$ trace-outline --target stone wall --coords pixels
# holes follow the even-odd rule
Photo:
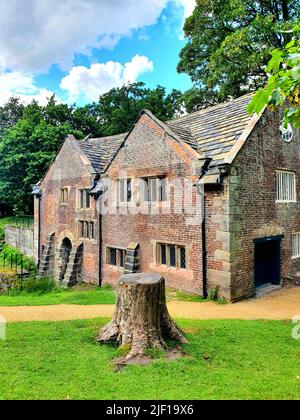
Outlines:
[[[33,257],[34,255],[33,231],[33,229],[19,228],[10,226],[6,226],[5,231],[5,242],[10,246],[18,249],[25,255],[29,257]]]
[[[300,270],[300,259],[292,259],[292,245],[291,235],[300,231],[300,175],[299,171],[300,165],[300,142],[299,129],[295,134],[294,138],[291,143],[285,143],[282,139],[279,131],[280,119],[278,113],[267,111],[261,119],[236,159],[231,169],[229,198],[230,198],[229,211],[231,290],[231,301],[255,295],[254,272],[254,240],[270,236],[284,235],[281,244],[281,269],[282,283],[286,283],[285,279]],[[276,203],[276,170],[285,170],[295,172],[297,184],[297,203]]]
[[[68,238],[71,242],[74,251],[83,244],[82,278],[84,282],[97,284],[99,280],[98,265],[98,255],[99,251],[98,240],[99,232],[98,227],[99,217],[97,213],[95,200],[91,198],[91,207],[88,209],[79,209],[79,189],[89,189],[93,182],[89,163],[85,157],[80,153],[79,146],[76,147],[76,140],[67,139],[61,149],[56,159],[50,168],[40,186],[42,194],[40,202],[41,236],[41,252],[47,245],[47,240],[48,236],[54,234],[54,240],[55,256],[54,267],[55,273],[59,271],[60,252],[64,239]],[[85,221],[94,222],[95,226],[95,240],[82,239],[79,230],[79,221]],[[38,236],[38,212],[39,202],[35,198],[35,244],[37,244]],[[60,188],[68,188],[69,202],[66,204],[60,204]],[[36,257],[38,251],[37,246],[35,251]]]

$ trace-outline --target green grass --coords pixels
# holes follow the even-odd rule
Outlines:
[[[94,338],[98,330],[108,320],[84,320],[86,321],[8,324],[7,341],[0,341],[0,374],[1,380],[0,399],[162,399],[299,399],[300,391],[300,341],[296,341],[291,338],[292,325],[286,322],[270,321],[179,321],[180,325],[186,330],[190,343],[185,346],[187,357],[174,361],[167,361],[161,358],[155,361],[149,366],[129,366],[116,374],[111,360],[119,353],[115,347],[106,345],[100,346],[95,343]]]
[[[84,305],[107,304],[115,304],[115,291],[109,286],[105,286],[101,288],[85,285],[81,285],[68,290],[60,289],[56,289],[50,293],[19,293],[15,295],[0,295],[0,306],[44,306],[60,304],[73,304]],[[199,296],[181,292],[167,288],[167,301],[178,301],[201,302],[205,302],[205,300]]]
[[[37,293],[22,293],[15,295],[0,295],[0,306],[44,306],[62,304],[92,305],[101,304],[115,304],[115,292],[110,286],[106,286],[102,288],[94,287],[85,288],[83,287],[67,290],[57,289],[52,292],[43,294]]]

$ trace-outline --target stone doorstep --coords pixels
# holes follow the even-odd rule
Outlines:
[[[256,289],[256,298],[260,298],[275,291],[280,290],[283,288],[279,285],[274,285],[270,283],[267,284],[262,286]]]

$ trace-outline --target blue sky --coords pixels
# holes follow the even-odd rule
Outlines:
[[[49,0],[46,5],[38,0],[23,0],[32,10],[26,9],[27,15],[18,17],[21,13],[18,0],[12,0],[9,4],[4,0],[0,0],[0,6],[5,15],[0,20],[0,103],[5,101],[11,94],[18,95],[26,102],[34,98],[43,103],[53,91],[62,102],[76,102],[80,105],[97,99],[99,95],[116,86],[135,81],[144,81],[148,87],[155,87],[158,83],[169,90],[173,88],[185,90],[192,85],[188,76],[177,73],[176,69],[179,59],[179,52],[185,44],[182,32],[184,18],[190,15],[196,0],[145,0],[139,4],[134,0],[85,0],[84,8],[79,0]],[[25,42],[20,43],[20,34]]]

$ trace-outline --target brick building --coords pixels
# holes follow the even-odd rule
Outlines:
[[[142,111],[139,118],[129,133],[105,138],[78,140],[71,136],[66,139],[56,158],[43,179],[34,189],[35,199],[35,255],[40,264],[40,275],[54,275],[58,281],[68,286],[82,281],[100,284],[116,282],[121,274],[139,271],[163,273],[169,286],[205,295],[212,289],[218,290],[219,296],[231,301],[254,296],[257,288],[268,284],[279,285],[292,281],[300,271],[300,142],[299,131],[281,128],[281,115],[266,110],[261,116],[247,114],[246,107],[252,97],[248,95],[236,100],[200,111],[166,123],[161,122],[147,110]]]

